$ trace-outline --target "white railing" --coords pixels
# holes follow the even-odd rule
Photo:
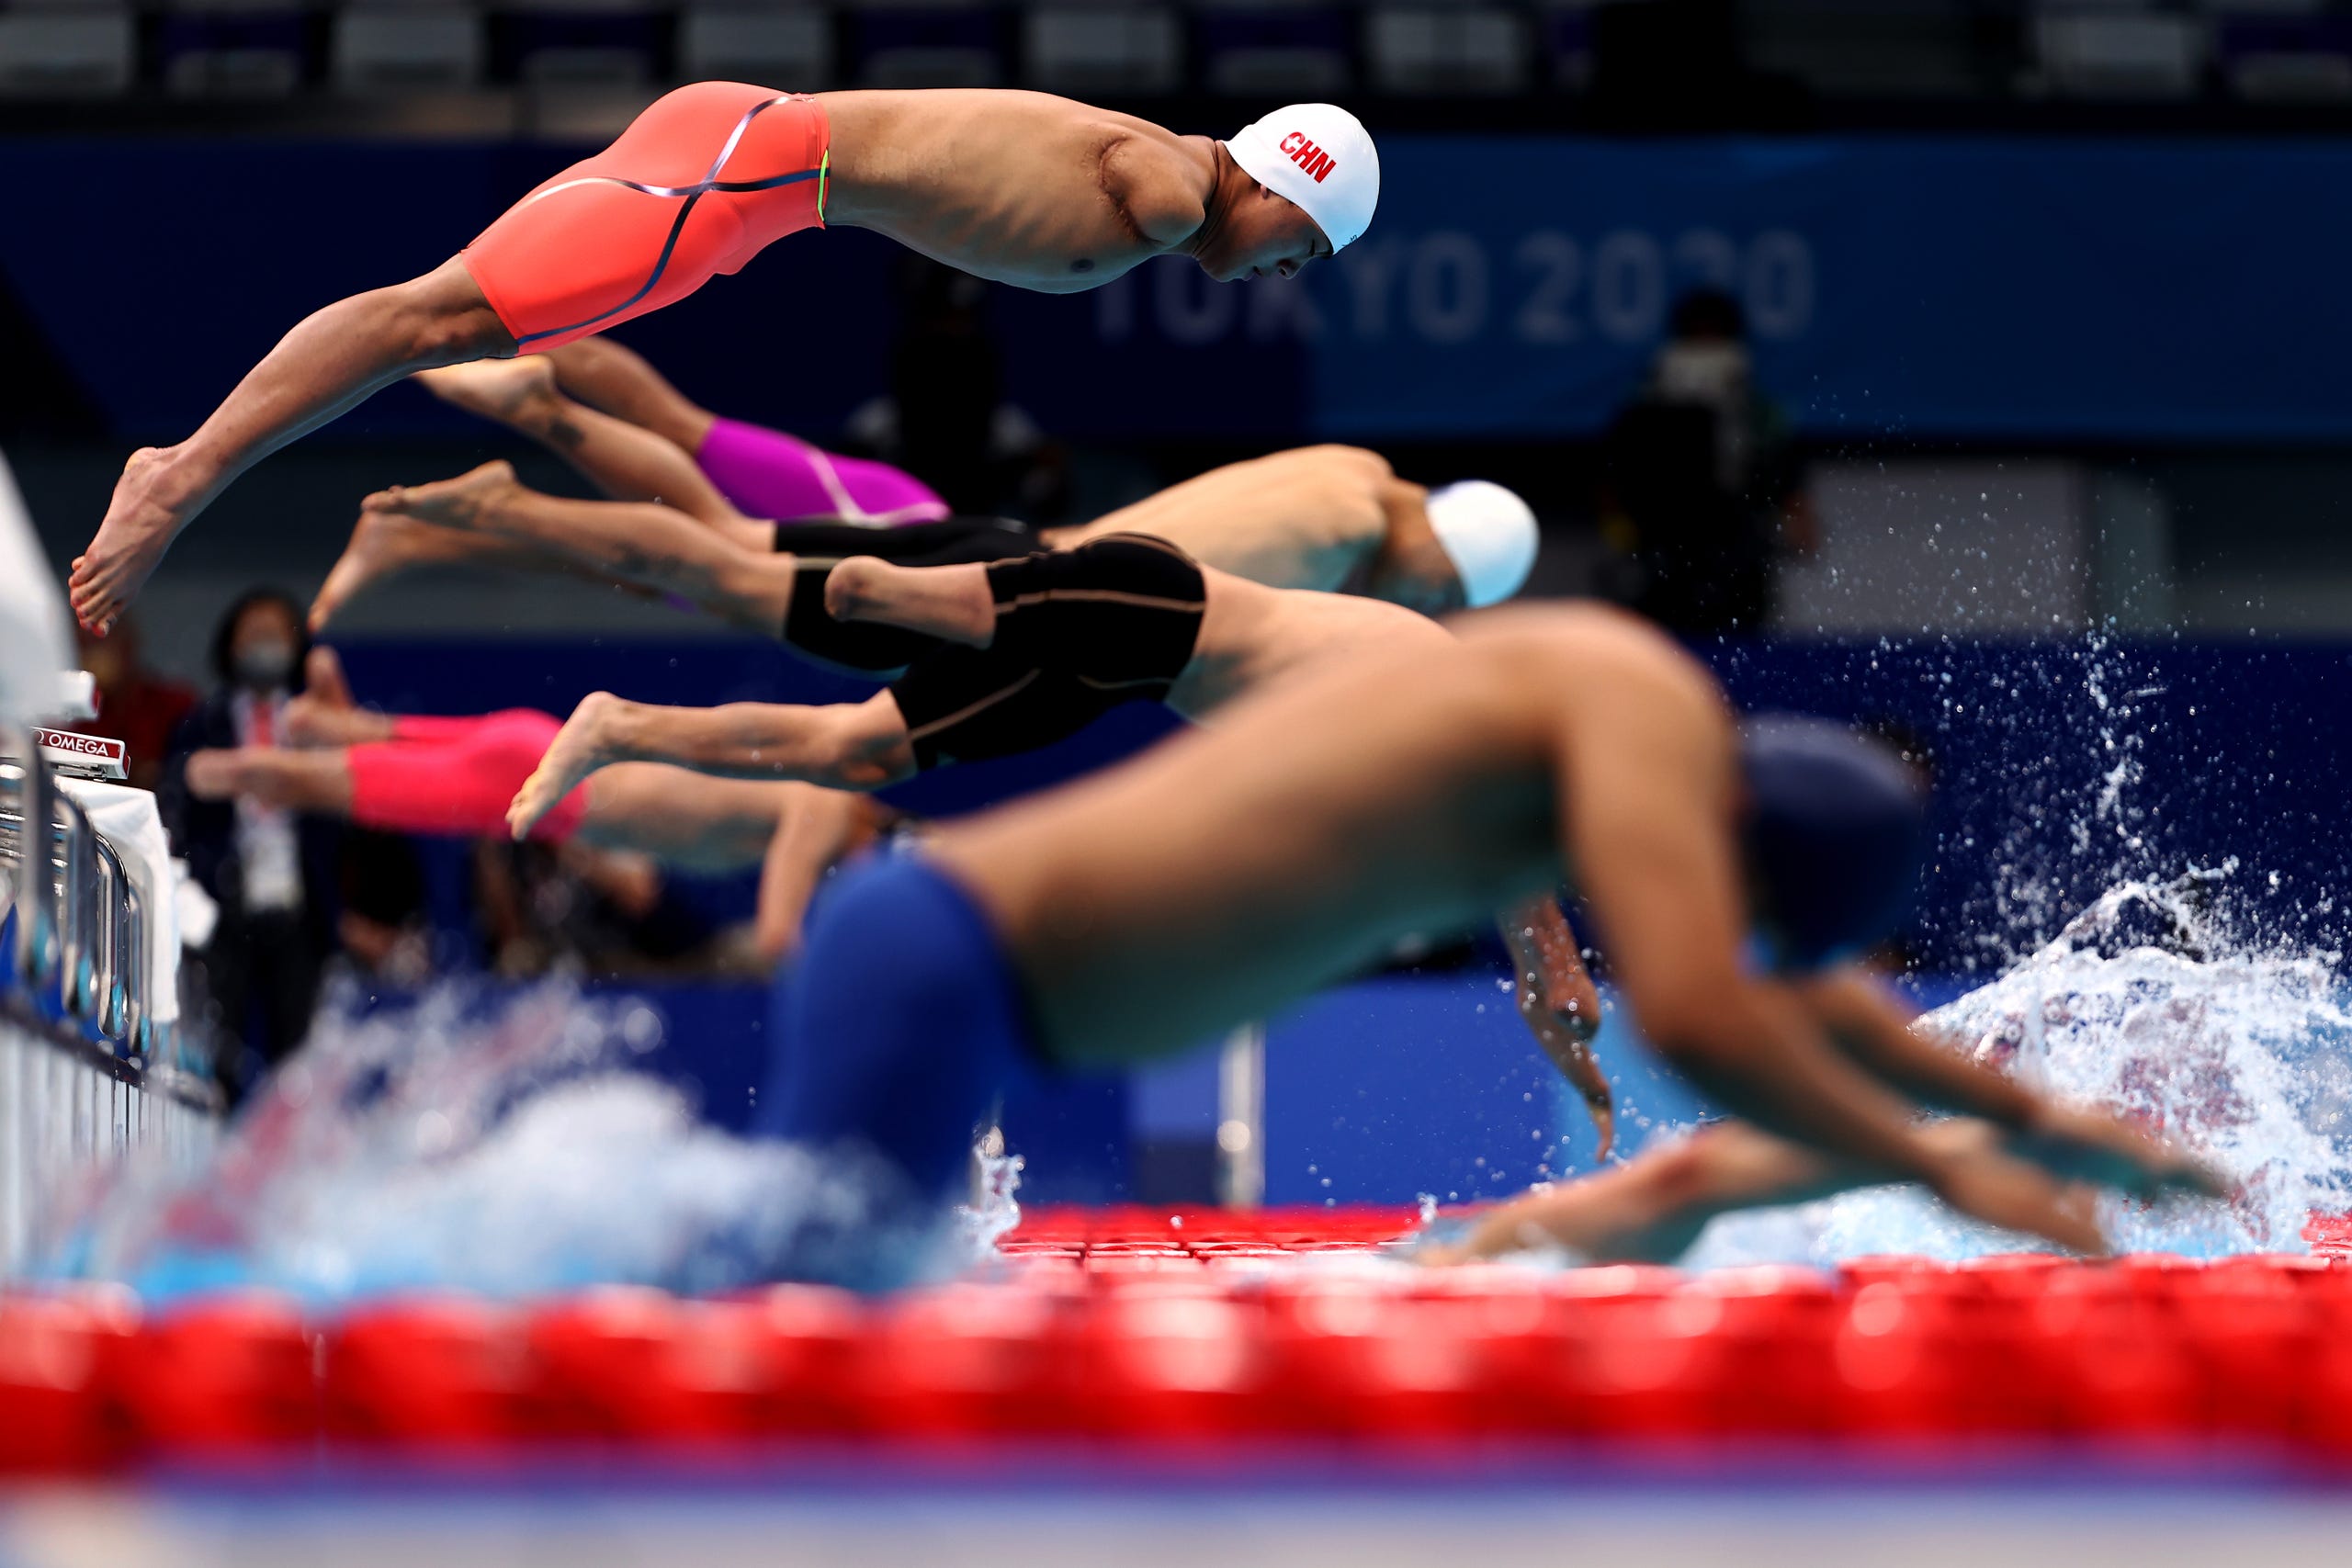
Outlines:
[[[55,782],[26,731],[0,728],[0,886],[14,914],[14,971],[0,980],[0,1279],[20,1274],[32,1260],[46,1221],[71,1191],[127,1163],[187,1166],[202,1156],[217,1130],[219,1100],[202,1064],[192,1059],[177,1023],[176,998],[160,1009],[151,989],[164,968],[150,963],[150,942],[177,938],[146,908],[123,857]]]

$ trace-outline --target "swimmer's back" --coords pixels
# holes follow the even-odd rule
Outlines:
[[[1032,984],[1043,1030],[1056,1047],[1083,1055],[1090,1039],[1177,1045],[1234,1016],[1252,1016],[1372,961],[1400,935],[1469,929],[1515,899],[1563,880],[1560,811],[1554,783],[1564,712],[1611,687],[1605,702],[1670,707],[1712,701],[1704,672],[1658,634],[1612,611],[1549,607],[1465,619],[1464,641],[1363,660],[1300,679],[1234,709],[1227,722],[1179,738],[1114,771],[943,832],[934,852],[988,910]]]
[[[1146,120],[1046,94],[1012,90],[944,89],[922,91],[853,91],[819,95],[834,130],[827,222],[873,229],[921,252],[987,278],[1047,292],[1075,292],[1096,286],[1189,238],[1201,223],[1216,165],[1207,138],[1182,138]],[[1189,190],[1193,203],[1187,221],[1182,197]]]

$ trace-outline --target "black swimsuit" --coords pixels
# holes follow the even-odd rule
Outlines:
[[[900,566],[920,567],[991,562],[1029,555],[1040,548],[1036,537],[1023,525],[1004,519],[958,516],[933,522],[883,527],[827,521],[778,522],[775,525],[775,550],[796,556],[797,569],[782,639],[796,651],[814,660],[855,673],[884,676],[897,673],[942,646],[936,638],[892,626],[836,621],[825,609],[824,584],[833,564],[854,556],[873,556]]]
[[[922,659],[890,687],[910,733],[920,769],[1035,750],[1074,734],[1102,715],[1129,702],[1163,702],[1193,657],[1206,602],[1202,569],[1174,546],[1144,536],[1111,534],[1069,551],[1043,552],[993,564],[987,570],[998,614],[991,643],[985,650],[950,646]]]

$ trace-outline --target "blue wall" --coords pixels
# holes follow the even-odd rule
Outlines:
[[[1701,281],[1727,285],[1749,306],[1763,376],[1810,431],[2007,439],[2339,440],[2352,435],[2352,395],[2309,333],[2336,314],[2352,254],[2352,142],[2318,140],[2134,142],[1980,138],[1585,140],[1556,137],[1391,136],[1383,142],[1384,207],[1364,241],[1294,285],[1212,286],[1188,263],[1161,264],[1089,296],[999,295],[1012,392],[1053,430],[1074,438],[1532,435],[1593,432],[1640,374],[1676,291]],[[177,438],[302,310],[434,266],[576,150],[530,146],[315,144],[125,138],[100,141],[19,140],[0,147],[0,176],[22,220],[0,225],[0,268],[121,436]],[[884,381],[892,247],[870,234],[802,235],[683,305],[621,330],[696,395],[729,412],[826,433]],[[349,417],[346,433],[455,431],[457,416],[398,389]]]
[[[1930,968],[1957,972],[1989,964],[2123,874],[2239,860],[2248,880],[2277,874],[2280,890],[2264,901],[2279,933],[2305,941],[2335,936],[2322,896],[2352,882],[2352,815],[2343,810],[2344,781],[2352,775],[2352,648],[2265,639],[2002,643],[1934,639],[1725,644],[1703,649],[1739,705],[1899,721],[1931,748],[1938,765],[1939,854],[1924,884],[1912,944]],[[748,641],[523,643],[487,640],[346,644],[354,686],[361,700],[393,710],[458,713],[527,705],[563,714],[591,689],[660,702],[832,701],[870,689],[805,667],[771,646]],[[1068,742],[1027,757],[942,771],[889,795],[918,813],[949,816],[1088,771],[1165,735],[1174,723],[1161,709],[1125,708]]]

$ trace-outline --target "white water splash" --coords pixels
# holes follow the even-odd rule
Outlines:
[[[2167,1250],[2198,1257],[2309,1249],[2302,1232],[2311,1215],[2352,1208],[2352,1014],[2335,972],[2337,953],[2269,951],[2233,941],[2216,909],[2227,872],[2198,872],[2167,885],[2129,882],[2106,894],[2041,950],[1924,1021],[2030,1085],[2070,1101],[2110,1109],[2145,1122],[2216,1166],[2240,1185],[2239,1196],[2227,1203],[2178,1201],[2153,1207],[2109,1199],[2101,1222],[2119,1250]],[[1710,1227],[1685,1261],[1698,1268],[1770,1260],[1823,1263],[1870,1253],[1913,1253],[1951,1258],[2037,1245],[1960,1220],[1917,1189],[1877,1189],[1797,1209],[1730,1216]]]
[[[428,1286],[517,1298],[604,1281],[709,1292],[787,1275],[879,1286],[955,1271],[1017,1223],[1018,1158],[986,1161],[985,1200],[976,1211],[910,1220],[881,1173],[839,1155],[741,1138],[700,1123],[679,1090],[632,1069],[634,1059],[660,1043],[660,1022],[641,1002],[586,998],[571,984],[551,981],[510,998],[458,986],[438,987],[411,1006],[363,1015],[331,1000],[307,1048],[243,1112],[205,1169],[167,1190],[124,1188],[107,1194],[76,1226],[62,1272],[130,1281],[152,1298],[231,1285],[260,1285],[325,1302]]]

